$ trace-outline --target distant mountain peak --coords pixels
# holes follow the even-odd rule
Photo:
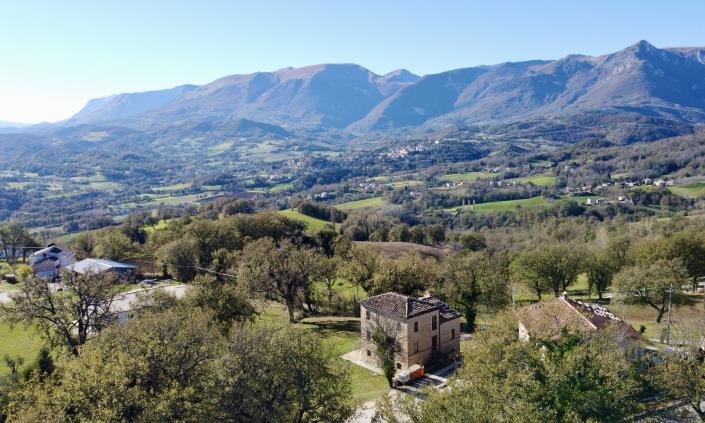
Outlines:
[[[421,77],[405,69],[401,68],[390,72],[382,76],[387,80],[393,80],[407,82],[415,82],[422,78]]]

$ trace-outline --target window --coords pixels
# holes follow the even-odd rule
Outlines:
[[[367,309],[366,311],[366,319],[369,320],[370,318],[370,313]]]
[[[432,316],[432,330],[436,330],[437,328],[437,316]]]
[[[371,356],[371,351],[369,350],[366,351],[368,357]]]
[[[399,370],[401,370],[402,366],[401,363],[397,362],[396,364],[396,368]]]
[[[366,331],[366,336],[367,340],[370,340],[371,338],[371,333],[368,329],[368,331]]]
[[[453,329],[455,328],[451,329],[451,339],[455,339],[455,329]]]
[[[438,348],[438,342],[437,337],[435,334],[432,338],[432,351],[436,351]]]
[[[414,322],[414,332],[418,332],[418,322]]]
[[[416,342],[414,348],[414,353],[418,353],[419,349],[419,344],[420,343]]]

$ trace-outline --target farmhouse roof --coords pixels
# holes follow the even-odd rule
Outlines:
[[[601,305],[571,299],[565,294],[558,298],[529,305],[516,310],[515,314],[524,327],[534,336],[553,338],[559,337],[563,328],[576,332],[586,333],[611,326],[617,327],[628,337],[637,339],[641,336],[626,322]]]
[[[441,314],[441,320],[448,320],[460,316],[460,314],[442,301],[435,297],[416,298],[392,292],[388,292],[380,295],[374,296],[360,302],[366,308],[393,317],[402,319],[406,319],[424,314],[432,311],[439,310]]]

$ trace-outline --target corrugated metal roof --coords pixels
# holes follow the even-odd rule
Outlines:
[[[88,273],[99,273],[114,269],[127,270],[135,269],[137,267],[130,264],[104,259],[100,259],[88,258],[68,266],[67,269],[83,274]]]

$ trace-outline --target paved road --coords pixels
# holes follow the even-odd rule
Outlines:
[[[138,294],[160,290],[173,294],[176,298],[180,298],[184,296],[189,285],[169,285],[167,286],[159,286],[151,288],[143,288],[132,290],[117,296],[113,299],[112,310],[117,313],[131,310],[133,303],[138,302]]]

